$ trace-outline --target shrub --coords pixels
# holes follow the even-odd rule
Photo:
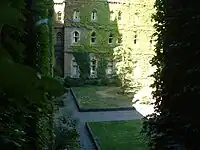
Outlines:
[[[79,146],[77,139],[79,136],[79,135],[76,130],[76,123],[77,123],[75,119],[73,118],[72,113],[70,109],[70,105],[69,104],[65,104],[63,100],[67,100],[67,98],[69,97],[64,97],[64,96],[59,98],[59,101],[63,101],[63,106],[60,106],[59,110],[56,111],[55,116],[54,122],[55,124],[54,128],[55,132],[55,137],[54,150],[62,150],[67,148],[68,150],[77,148],[78,150]],[[67,102],[69,101],[65,101]]]
[[[67,87],[75,87],[84,86],[84,81],[80,78],[74,78],[66,77],[64,80],[64,86]]]
[[[75,148],[79,146],[77,142],[77,137],[79,136],[75,128],[75,124],[73,119],[72,121],[72,118],[69,118],[65,119],[64,117],[60,117],[59,119],[59,123],[60,124],[56,125],[55,130],[55,141],[54,150],[61,150],[66,149],[66,148],[70,150],[71,149]]]

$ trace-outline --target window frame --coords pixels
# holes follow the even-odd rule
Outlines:
[[[134,43],[136,46],[137,42],[137,33],[135,33],[134,38]]]
[[[73,72],[73,75],[72,74],[73,78],[78,78],[79,77],[79,67],[75,59],[72,59],[72,69],[74,70],[72,72]],[[75,71],[75,68],[76,68],[76,71]],[[76,72],[76,73],[75,72]]]
[[[96,57],[92,57],[92,59],[90,61],[90,77],[92,78],[96,78],[97,76],[98,60],[97,61]],[[93,64],[93,62],[94,62],[94,63]]]
[[[76,22],[80,22],[80,11],[76,9],[73,11],[73,21]]]
[[[92,44],[96,44],[96,32],[94,31],[91,32],[91,36],[90,43]],[[91,40],[94,39],[94,42]],[[93,34],[94,34],[94,35],[93,36]]]
[[[97,21],[97,10],[94,9],[91,14],[91,21]]]
[[[56,45],[64,44],[63,43],[63,34],[61,32],[57,32],[56,37]],[[59,40],[58,41],[58,39],[59,39]]]
[[[62,13],[63,12],[59,11],[57,13],[57,21],[61,21],[62,19]]]
[[[80,32],[76,30],[75,29],[72,33],[72,43],[75,44],[79,42],[80,40]],[[78,35],[76,35],[74,34],[78,33]],[[77,42],[76,40],[77,37]]]
[[[110,33],[108,39],[108,44],[113,44],[114,37],[113,33]],[[110,39],[112,39],[112,42],[110,42]]]

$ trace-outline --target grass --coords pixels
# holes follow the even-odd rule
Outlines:
[[[90,127],[91,127],[92,131],[97,138],[100,146],[102,150],[149,150],[147,146],[147,139],[145,139],[144,135],[140,134],[141,129],[142,125],[142,121],[140,120],[135,120],[133,121],[121,121],[101,122],[93,122],[89,123]]]
[[[132,104],[133,94],[131,95],[127,95],[119,94],[120,92],[120,88],[118,87],[99,86],[91,86],[89,87],[77,87],[73,88],[74,91],[77,98],[77,100],[81,108],[111,108],[128,107],[132,107]]]

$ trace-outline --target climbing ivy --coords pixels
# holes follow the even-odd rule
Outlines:
[[[107,67],[106,59],[110,58],[113,54],[113,48],[117,46],[116,41],[119,34],[116,20],[114,21],[110,21],[110,12],[109,7],[107,3],[97,2],[83,2],[85,3],[79,2],[75,2],[71,1],[72,5],[70,4],[66,4],[66,9],[65,13],[68,14],[65,19],[66,25],[67,26],[82,29],[81,32],[81,38],[79,43],[74,45],[72,45],[72,50],[75,52],[74,55],[79,66],[81,71],[80,70],[81,73],[86,72],[89,75],[88,73],[90,68],[90,63],[85,63],[86,60],[77,56],[83,54],[77,54],[80,53],[89,53],[93,53],[97,58],[99,62],[98,63],[98,67],[97,72],[101,74],[98,74],[98,78],[105,78],[105,70]],[[82,7],[78,7],[79,11],[81,12],[80,15],[80,22],[73,22],[71,17],[73,16],[73,11],[72,7],[77,6],[78,3]],[[96,10],[98,15],[97,17],[97,21],[95,22],[91,22],[91,11]],[[94,44],[90,44],[91,42],[91,34],[94,30],[96,34],[96,43]],[[108,38],[110,34],[111,32],[113,35],[113,44],[109,44],[108,42]],[[90,61],[89,57],[86,61]],[[85,64],[84,70],[83,68],[83,64]],[[67,7],[71,7],[68,10]],[[106,57],[105,59],[102,57]]]
[[[78,52],[80,53],[75,52],[74,54],[73,52],[73,56],[74,56],[77,63],[79,67],[80,71],[80,78],[82,78],[84,80],[88,78],[90,74],[90,57],[89,53],[85,52]]]
[[[10,14],[6,16],[0,15],[0,69],[4,71],[0,75],[0,131],[0,147],[3,149],[14,149],[18,150],[25,149],[33,150],[40,149],[51,149],[53,142],[52,118],[53,108],[53,96],[59,96],[62,92],[62,84],[52,77],[46,75],[50,75],[50,70],[47,66],[51,63],[47,61],[49,57],[47,53],[47,46],[54,43],[47,43],[47,38],[52,37],[47,30],[50,27],[44,26],[45,32],[41,32],[41,28],[36,28],[35,23],[36,23],[35,16],[37,16],[36,12],[42,15],[44,9],[47,11],[44,16],[48,15],[48,9],[52,9],[53,7],[52,3],[49,3],[50,1],[37,0],[37,10],[27,1],[21,0],[17,1],[7,0],[0,1],[0,14]],[[36,31],[37,33],[39,38],[36,38]],[[42,54],[41,50],[45,50]]]

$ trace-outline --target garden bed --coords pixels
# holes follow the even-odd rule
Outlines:
[[[91,108],[95,109],[104,108],[122,108],[129,107],[129,108],[133,107],[132,104],[133,106],[132,100],[134,96],[133,94],[126,95],[120,94],[120,88],[118,87],[100,86],[90,86],[88,87],[77,87],[73,88],[74,93],[76,96],[80,108],[84,108],[88,109]]]
[[[102,150],[112,150],[110,149],[117,150],[149,150],[148,146],[147,145],[147,140],[144,135],[140,134],[140,133],[142,126],[142,121],[140,120],[134,120],[132,121],[121,121],[101,122],[90,122],[89,124],[95,137],[96,138],[97,138],[99,144]]]

